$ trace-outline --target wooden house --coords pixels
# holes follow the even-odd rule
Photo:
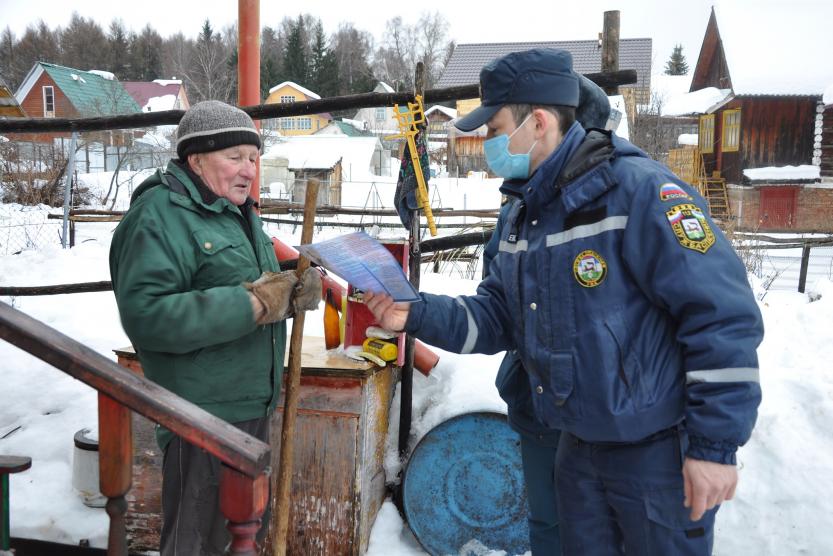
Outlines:
[[[829,59],[829,39],[807,30],[805,23],[806,13],[784,7],[778,19],[778,38],[763,32],[751,33],[749,29],[765,29],[776,22],[763,20],[764,15],[727,4],[712,9],[690,87],[691,95],[715,90],[720,92],[712,106],[699,113],[699,150],[704,174],[709,181],[727,184],[730,211],[742,229],[814,231],[833,232],[833,190],[820,184],[820,166],[825,152],[826,172],[830,173],[832,137],[822,133],[825,108],[821,98],[826,87],[833,82],[833,66]]]
[[[329,113],[280,118],[263,121],[264,128],[277,131],[284,136],[299,136],[310,135],[328,125],[332,118]],[[265,103],[288,103],[315,100],[322,98],[317,94],[291,81],[286,81],[271,88]]]
[[[17,118],[27,117],[19,103],[5,82],[0,77],[0,117]]]
[[[17,101],[29,117],[40,118],[71,118],[109,116],[109,115],[139,113],[141,109],[119,81],[106,72],[85,71],[43,62],[36,62],[31,69],[15,94]],[[130,131],[105,132],[101,134],[111,144],[127,144],[133,139]],[[53,138],[70,136],[65,132],[51,132],[27,135],[26,140],[41,142],[51,142]]]
[[[364,122],[364,128],[376,135],[382,137],[399,133],[399,128],[392,106],[378,106],[380,107],[363,108],[357,111],[352,120]],[[373,90],[374,93],[391,93],[395,92],[391,86],[383,82],[379,82]]]
[[[478,84],[481,68],[495,59],[511,53],[537,48],[552,48],[566,50],[572,54],[574,70],[582,74],[601,72],[601,45],[598,39],[589,40],[461,44],[456,46],[437,85],[440,88]],[[620,94],[624,95],[628,112],[628,117],[632,122],[635,105],[645,104],[650,97],[651,66],[652,60],[652,39],[648,38],[621,39],[619,43],[619,69],[634,69],[637,74],[637,81],[634,85],[619,87]],[[486,169],[482,146],[486,133],[462,134],[452,127],[450,131],[448,161],[448,169],[451,174],[464,175],[471,171],[482,171]],[[456,103],[457,116],[464,116],[480,105],[478,99],[468,99]]]

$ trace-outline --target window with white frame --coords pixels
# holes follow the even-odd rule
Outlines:
[[[283,130],[295,130],[295,118],[280,118],[280,128]]]
[[[307,117],[303,118],[299,118],[299,125],[298,129],[303,130],[311,130],[312,128],[311,122],[311,118]]]
[[[280,96],[280,102],[283,103],[291,103],[295,102],[295,97],[292,95],[284,95]]]
[[[54,90],[53,86],[43,86],[42,90],[43,92],[43,97],[44,117],[55,117],[55,111]]]
[[[375,117],[376,121],[384,121],[386,118],[386,108],[384,107],[376,107],[375,112]]]

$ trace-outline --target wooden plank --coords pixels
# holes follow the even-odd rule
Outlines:
[[[358,554],[354,534],[356,516],[359,511],[355,490],[356,468],[358,464],[357,441],[359,418],[298,412],[295,428],[292,483],[290,503],[287,554],[310,556],[352,556]],[[280,452],[280,432],[282,424],[282,413],[275,412],[272,422],[273,467],[277,465],[277,456]],[[264,544],[263,554],[273,554],[274,538],[269,537]],[[275,508],[276,478],[273,473],[273,513]]]
[[[90,386],[135,411],[164,426],[184,439],[216,456],[222,461],[252,477],[259,475],[268,466],[270,451],[269,446],[158,385],[132,373],[88,347],[6,304],[0,303],[0,337]]]

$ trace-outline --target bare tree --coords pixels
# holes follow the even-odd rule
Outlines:
[[[424,13],[417,24],[418,39],[421,50],[421,58],[425,66],[426,78],[426,88],[431,88],[438,80],[443,71],[447,48],[447,35],[450,23],[437,11],[432,13]]]
[[[413,72],[418,56],[418,44],[416,30],[411,26],[404,24],[401,17],[397,16],[387,22],[386,29],[381,46],[376,52],[374,63],[374,72],[378,78],[394,86],[395,89],[411,89],[413,85]]]
[[[61,63],[69,67],[85,70],[92,69],[106,69],[108,65],[108,50],[107,37],[99,24],[92,19],[87,19],[81,16],[77,12],[73,12],[68,26],[64,28],[60,35],[62,55]]]

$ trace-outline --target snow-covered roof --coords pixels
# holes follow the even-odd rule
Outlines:
[[[752,181],[767,180],[775,181],[798,180],[812,180],[819,179],[820,175],[820,167],[813,165],[801,165],[799,166],[767,167],[750,169],[744,169],[743,173],[745,177]]]
[[[679,134],[677,142],[680,145],[684,145],[695,146],[699,145],[699,134]]]
[[[177,101],[177,95],[168,94],[161,96],[150,97],[147,102],[142,108],[142,112],[155,112],[169,110],[173,110]]]
[[[676,75],[656,74],[651,76],[651,96],[658,102],[664,105],[670,99],[689,92],[692,78],[692,74],[682,75]]]
[[[826,106],[833,105],[833,82],[825,89],[823,96],[823,101]]]
[[[329,169],[333,167],[341,160],[343,169],[346,174],[363,175],[369,172],[372,162],[373,153],[380,143],[378,138],[372,137],[351,137],[339,135],[312,135],[308,136],[294,136],[279,139],[275,144],[267,148],[263,158],[286,158],[289,162],[289,169]]]
[[[680,116],[694,114],[704,114],[712,111],[723,104],[731,95],[731,90],[727,89],[718,89],[714,87],[707,87],[694,92],[679,94],[668,99],[662,106],[662,115],[667,116]]]
[[[436,112],[440,112],[452,119],[457,118],[457,110],[452,108],[447,107],[440,105],[434,105],[425,112],[425,116],[430,116],[431,113]]]
[[[269,89],[269,93],[271,94],[282,87],[289,86],[296,89],[307,97],[313,99],[320,99],[321,97],[317,94],[301,86],[294,82],[290,81],[285,81]]]
[[[714,8],[733,89],[736,95],[820,95],[833,80],[833,71],[830,20],[831,8],[827,2],[818,2],[814,10],[807,5],[798,6],[790,2],[759,2],[751,9],[748,3],[719,0]]]
[[[172,85],[180,85],[182,84],[182,80],[176,79],[156,79],[152,82],[163,86]]]
[[[384,82],[380,81],[374,90],[375,92],[394,93],[395,91],[391,86]]]
[[[99,76],[107,80],[115,80],[115,75],[111,72],[102,70],[90,69],[88,72]]]

